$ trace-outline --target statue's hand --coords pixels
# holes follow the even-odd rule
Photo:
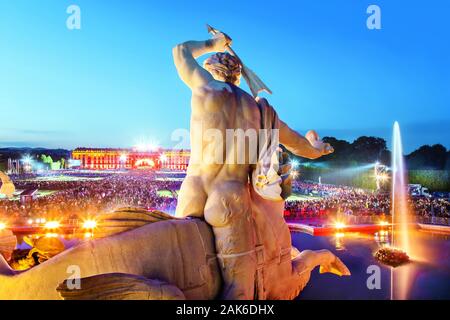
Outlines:
[[[313,148],[317,151],[317,158],[321,157],[321,156],[329,154],[334,152],[334,150],[332,146],[328,143],[323,142],[319,137],[316,131],[312,130],[311,130],[306,133],[305,137],[309,142]]]
[[[226,51],[228,46],[231,47],[232,41],[232,40],[227,34],[220,32],[216,34],[215,34],[213,39],[214,43],[214,50],[218,52],[222,52]]]
[[[351,275],[350,271],[342,261],[331,252],[328,250],[321,250],[316,253],[319,255],[319,263],[320,267],[319,272],[322,273],[331,273],[335,274],[339,276],[347,276]]]

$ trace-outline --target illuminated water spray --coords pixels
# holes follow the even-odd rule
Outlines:
[[[409,213],[408,202],[407,179],[403,156],[403,151],[399,124],[395,121],[393,129],[393,141],[391,165],[392,167],[392,203],[391,208],[392,212],[392,246],[401,249],[409,255],[412,255],[411,248],[411,218]],[[402,300],[407,299],[413,275],[409,266],[405,266],[391,269],[391,299],[398,299]]]
[[[403,151],[399,123],[396,121],[393,128],[393,146],[391,163],[392,167],[392,208],[393,236],[393,246],[399,248],[408,253],[410,253],[410,232],[409,234],[410,220],[408,206],[408,195],[403,155]]]

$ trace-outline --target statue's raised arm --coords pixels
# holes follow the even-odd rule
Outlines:
[[[192,90],[198,87],[204,86],[213,80],[213,76],[199,64],[195,59],[205,54],[213,52],[224,52],[227,46],[231,45],[231,39],[226,35],[220,32],[211,39],[204,41],[188,41],[178,45],[173,48],[173,53],[174,63],[180,77],[187,86]]]

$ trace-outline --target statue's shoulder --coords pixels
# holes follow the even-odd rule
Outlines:
[[[257,104],[258,104],[262,111],[263,112],[268,112],[272,113],[276,115],[277,114],[274,108],[269,102],[266,98],[260,97],[256,97],[255,100]]]
[[[193,92],[194,95],[199,96],[220,96],[224,94],[225,93],[229,93],[227,94],[233,93],[233,89],[231,85],[225,82],[214,80],[213,80],[208,83],[195,89]]]
[[[246,92],[233,84],[221,81],[213,80],[207,84],[197,88],[192,93],[192,105],[202,108],[206,105],[210,108],[217,110],[222,110],[223,105],[235,101],[241,106],[249,106],[256,107],[256,102],[254,98]]]

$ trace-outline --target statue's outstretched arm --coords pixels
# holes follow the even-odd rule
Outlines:
[[[227,45],[229,45],[231,40],[227,36],[222,33],[216,35],[214,39],[210,39],[205,41],[188,41],[178,45],[173,48],[173,54],[174,62],[180,77],[191,90],[209,83],[214,79],[210,73],[198,64],[196,58],[211,52],[221,52],[225,51]]]
[[[325,155],[333,152],[333,148],[327,143],[322,142],[319,138],[316,132],[311,130],[304,136],[295,131],[290,128],[287,124],[280,120],[280,130],[279,135],[280,143],[286,147],[290,151],[295,155],[311,159],[315,159]]]

